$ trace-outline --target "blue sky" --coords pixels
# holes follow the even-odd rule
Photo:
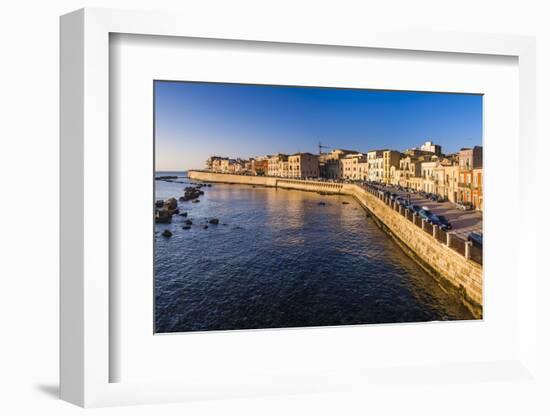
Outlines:
[[[427,139],[442,145],[444,153],[455,152],[461,148],[482,144],[482,96],[478,95],[299,87],[269,86],[215,83],[198,83],[155,81],[155,132],[156,170],[184,170],[203,167],[205,158],[212,155],[246,158],[264,154],[306,152],[318,153],[318,141],[331,147],[363,151],[384,148],[399,150],[420,146]]]

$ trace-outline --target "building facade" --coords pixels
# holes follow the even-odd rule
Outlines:
[[[436,144],[431,141],[426,141],[422,146],[421,144],[420,150],[423,151],[435,154],[435,155],[440,156],[442,155],[442,148],[441,146]]]
[[[401,157],[401,153],[397,151],[393,150],[384,150],[382,156],[382,182],[386,184],[390,184],[390,171],[391,167],[395,168],[399,167],[399,162]]]
[[[344,157],[340,159],[342,166],[342,179],[350,180],[354,181],[361,180],[365,180],[368,170],[368,164],[367,159],[364,154],[359,153],[354,154],[349,154]]]
[[[268,168],[267,173],[268,176],[281,176],[279,173],[279,169],[281,165],[280,162],[287,161],[288,161],[288,155],[282,154],[277,154],[268,158],[267,161]],[[282,175],[282,170],[281,173]]]
[[[483,208],[483,189],[482,187],[483,175],[482,171],[483,167],[483,163],[482,146],[476,146],[472,148],[464,148],[460,150],[458,155],[459,171],[458,194],[458,201],[471,203],[475,209],[482,210]],[[474,170],[476,174],[474,179]]]
[[[384,165],[383,150],[376,150],[367,152],[367,162],[368,180],[374,182],[382,182],[384,174]]]
[[[288,157],[288,177],[293,178],[305,179],[308,178],[319,178],[319,156],[309,153],[296,153]]]

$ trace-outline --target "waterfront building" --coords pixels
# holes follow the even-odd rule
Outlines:
[[[393,167],[398,167],[401,156],[400,152],[393,150],[384,150],[382,158],[382,182],[386,184],[390,184],[390,169],[393,165]]]
[[[431,193],[436,193],[437,184],[435,175],[434,174],[435,169],[439,166],[439,161],[436,155],[428,161],[421,162],[422,189],[423,191]]]
[[[288,177],[293,178],[305,179],[308,178],[319,178],[319,157],[320,156],[305,152],[307,153],[298,153],[288,156]]]
[[[251,159],[251,169],[250,169],[252,173],[259,176],[263,176],[268,174],[268,162],[271,157],[270,155],[265,155],[267,156],[259,156]]]
[[[407,172],[395,166],[391,166],[390,169],[390,184],[396,186],[394,185],[406,186],[406,176]]]
[[[216,158],[212,160],[211,170],[218,173],[227,173],[229,170],[229,159],[226,157],[216,157]]]
[[[228,159],[227,164],[227,166],[225,172],[228,173],[234,174],[235,173],[239,173],[240,170],[238,166],[238,162],[234,159]]]
[[[364,181],[368,180],[368,161],[364,155],[364,158],[358,163],[359,177],[360,180]]]
[[[367,159],[364,154],[360,153],[354,154],[349,154],[344,157],[340,159],[342,166],[342,178],[349,180],[364,180],[368,171],[368,164]]]
[[[205,162],[205,166],[204,164],[205,170],[213,171],[214,169],[214,165],[222,158],[218,156],[210,156]]]
[[[473,181],[472,188],[473,202],[474,208],[478,210],[483,211],[483,168],[473,168]]]
[[[320,176],[325,178],[330,179],[338,180],[343,178],[343,168],[341,160],[347,155],[352,154],[357,154],[357,151],[341,149],[334,149],[327,153],[321,153],[319,156],[319,164]]]
[[[399,164],[399,169],[401,172],[399,175],[399,185],[406,187],[413,188],[411,181],[412,178],[421,178],[421,164],[423,160],[423,156],[419,157],[416,157],[405,152],[406,155],[400,159]]]
[[[278,163],[278,176],[284,178],[288,178],[292,176],[290,176],[289,167],[289,162],[288,158],[281,158]]]
[[[443,166],[444,174],[444,188],[443,195],[451,202],[458,202],[458,191],[459,171],[459,167],[457,162],[451,162],[451,164],[447,166]]]
[[[384,174],[384,150],[374,150],[367,153],[367,164],[368,180],[375,182],[382,182]]]
[[[244,162],[244,170],[246,173],[250,173],[253,172],[253,166],[254,160],[255,159],[251,158],[245,161]]]
[[[423,180],[421,176],[419,177],[411,177],[407,180],[408,186],[411,189],[417,191],[421,191],[423,188]]]
[[[481,171],[482,169],[482,146],[476,146],[472,148],[464,148],[460,150],[458,155],[459,165],[458,201],[469,202],[477,209],[481,209],[483,198],[481,184],[482,180],[479,180],[479,184],[476,188],[474,194],[474,169],[478,174],[476,181],[483,176]]]
[[[280,161],[284,161],[288,160],[288,155],[282,154],[276,154],[268,158],[268,168],[267,172],[268,176],[280,176],[279,171]]]

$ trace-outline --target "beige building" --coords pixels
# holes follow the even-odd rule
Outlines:
[[[442,191],[442,195],[446,196],[450,202],[458,202],[458,190],[459,172],[459,168],[458,164],[454,163],[443,167],[444,175],[444,179]]]
[[[287,161],[288,161],[288,155],[282,154],[277,154],[268,158],[267,169],[267,175],[270,176],[282,176],[279,174],[280,162]]]
[[[222,158],[218,156],[210,156],[205,162],[205,166],[204,164],[205,170],[208,170],[213,171],[215,167],[219,166],[219,160]]]
[[[341,159],[350,154],[355,154],[359,152],[350,150],[338,149],[334,149],[328,153],[323,153],[319,155],[319,162],[320,176],[329,179],[343,179],[343,168],[342,164]]]
[[[288,158],[281,158],[278,163],[278,176],[283,178],[287,178],[291,177],[289,171],[289,162]]]
[[[222,157],[218,158],[217,158],[212,161],[212,171],[220,173],[227,173],[229,172],[230,162],[229,158]]]
[[[311,178],[319,178],[319,156],[309,153],[296,153],[288,157],[288,170],[290,178],[298,178],[302,179]]]
[[[407,172],[403,170],[402,171],[399,167],[391,166],[390,169],[390,179],[389,183],[392,185],[398,185],[405,186]]]
[[[368,168],[368,164],[367,159],[364,154],[359,153],[354,154],[349,154],[344,157],[340,160],[342,167],[342,178],[349,180],[365,180],[367,176]]]
[[[421,165],[422,187],[423,191],[431,193],[436,193],[436,188],[437,186],[434,174],[435,169],[439,166],[439,161],[436,159],[430,161],[422,162]]]
[[[399,163],[400,177],[398,184],[402,186],[407,187],[413,188],[410,182],[412,178],[421,178],[421,168],[422,158],[419,158],[409,155],[400,159]]]

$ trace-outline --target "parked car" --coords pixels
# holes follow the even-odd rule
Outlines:
[[[438,199],[439,198],[438,195],[434,194],[429,194],[428,198],[433,201],[436,202]]]
[[[456,207],[461,210],[468,211],[466,210],[471,210],[473,209],[473,205],[469,202],[463,201],[456,203]]]
[[[435,215],[435,214],[431,216],[430,221],[432,224],[438,226],[445,231],[452,229],[452,225],[451,224],[445,216],[441,215]]]
[[[418,213],[421,209],[421,207],[417,205],[413,204],[410,204],[405,207],[407,208],[414,213],[418,214]]]
[[[404,207],[407,207],[408,203],[408,199],[406,199],[402,197],[398,197],[396,200],[396,202],[400,205]]]
[[[471,232],[468,236],[468,241],[471,241],[473,244],[474,245],[480,248],[482,248],[482,241],[483,237],[481,232]]]
[[[417,214],[423,219],[429,222],[433,214],[428,210],[422,209]]]
[[[438,196],[436,202],[440,203],[448,201],[447,200],[447,198],[443,196]]]

